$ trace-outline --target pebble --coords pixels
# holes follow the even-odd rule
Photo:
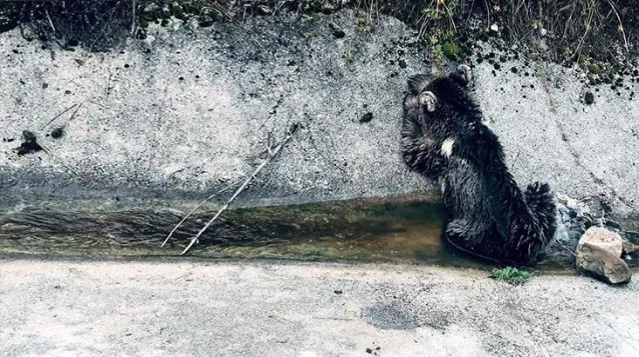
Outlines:
[[[579,270],[587,273],[601,280],[610,284],[622,284],[631,281],[632,272],[626,262],[621,257],[623,250],[623,241],[619,234],[602,227],[590,227],[583,235],[579,241],[576,251],[576,265]]]

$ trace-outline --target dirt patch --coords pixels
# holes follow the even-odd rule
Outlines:
[[[23,141],[21,145],[16,149],[17,154],[20,156],[44,150],[37,141],[36,135],[30,131],[23,131]]]

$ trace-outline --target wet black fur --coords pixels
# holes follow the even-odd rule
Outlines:
[[[468,253],[501,263],[524,265],[534,263],[553,237],[556,229],[556,205],[549,185],[545,183],[531,183],[522,193],[506,165],[502,147],[495,133],[482,123],[482,113],[468,92],[466,78],[458,72],[429,81],[425,75],[412,76],[408,82],[409,92],[403,102],[404,113],[401,139],[404,161],[414,170],[438,181],[442,188],[443,200],[450,216],[444,227],[444,238],[454,246]],[[429,112],[421,105],[418,98],[423,91],[430,91],[437,97],[436,111]],[[442,156],[441,147],[447,138],[455,139],[451,157]]]

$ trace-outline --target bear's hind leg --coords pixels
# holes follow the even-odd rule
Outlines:
[[[481,245],[483,235],[483,231],[465,219],[454,219],[447,223],[444,231],[444,235],[447,240],[457,247],[465,251],[472,252],[476,251],[476,247]]]
[[[503,240],[501,236],[494,226],[487,228],[482,228],[476,224],[472,224],[466,220],[460,219],[455,219],[447,224],[444,233],[444,239],[457,249],[475,257],[496,263],[504,263],[503,252],[499,249],[503,247]]]

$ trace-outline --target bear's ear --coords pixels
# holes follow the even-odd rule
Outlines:
[[[432,112],[436,110],[437,98],[433,93],[429,91],[425,91],[420,94],[419,99],[420,104],[426,107],[427,112]]]

